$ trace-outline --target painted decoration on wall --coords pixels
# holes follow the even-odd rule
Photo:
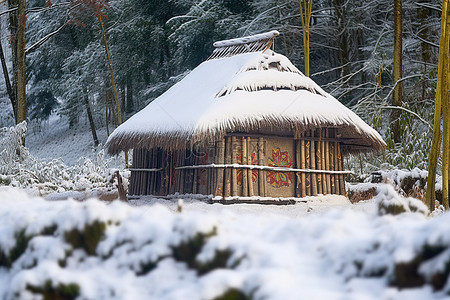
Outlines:
[[[238,185],[242,185],[242,175],[243,169],[238,169],[237,172],[237,183]],[[242,164],[242,150],[238,149],[236,155],[236,161],[238,164]],[[258,165],[258,162],[256,158],[256,154],[254,152],[252,153],[251,154],[251,165]],[[256,182],[258,177],[258,171],[254,169],[253,171],[252,169],[252,182]]]
[[[290,156],[288,151],[282,151],[277,147],[272,150],[272,156],[268,158],[268,165],[274,167],[283,167],[290,168],[292,164]],[[267,182],[272,186],[278,188],[285,186],[288,187],[292,182],[292,176],[290,172],[282,172],[268,171],[266,177]]]

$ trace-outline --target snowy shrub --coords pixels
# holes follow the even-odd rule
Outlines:
[[[428,216],[429,211],[426,205],[421,201],[417,199],[411,197],[405,198],[398,193],[392,185],[384,184],[377,187],[377,194],[374,198],[376,202],[378,207],[378,211],[380,215],[389,214],[395,215],[406,212],[417,212]]]
[[[114,178],[114,170],[109,167],[111,160],[107,158],[104,150],[99,147],[94,150],[96,154],[93,160],[86,158],[80,158],[75,166],[67,167],[61,159],[54,159],[47,161],[40,160],[30,154],[27,148],[21,145],[26,133],[26,123],[24,122],[14,127],[1,129],[2,136],[0,143],[3,149],[0,155],[0,185],[10,185],[23,188],[34,188],[38,189],[40,194],[47,194],[53,192],[60,192],[76,190],[81,191],[103,188],[108,189],[117,189],[117,184]],[[124,177],[124,187],[127,191],[128,184],[129,172],[120,172],[120,175]]]
[[[198,211],[186,210],[181,214],[159,205],[134,208],[119,201],[107,205],[94,199],[83,202],[68,201],[48,202],[40,198],[30,198],[24,192],[10,188],[2,188],[0,193],[0,299],[142,299],[296,299],[300,295],[313,299],[324,299],[331,294],[337,299],[391,299],[394,291],[397,299],[436,299],[450,291],[449,271],[450,261],[450,235],[448,228],[450,217],[448,213],[430,219],[420,214],[384,215],[348,210],[339,210],[292,219],[281,215],[261,213],[251,214],[243,210],[239,213],[202,210]]]

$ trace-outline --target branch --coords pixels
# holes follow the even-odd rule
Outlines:
[[[3,14],[8,14],[8,13],[16,11],[18,8],[16,7],[14,8],[12,8],[2,12],[0,12],[0,16],[5,15]]]
[[[39,47],[53,36],[60,32],[69,22],[67,21],[56,30],[48,34],[41,39],[25,50],[25,55],[29,55],[28,54],[33,52]]]
[[[383,100],[384,101],[386,101],[390,96],[398,84],[403,81],[409,79],[417,77],[421,77],[424,75],[422,74],[414,74],[416,75],[412,75],[405,77],[401,78],[395,82],[394,86],[391,89],[387,95]]]
[[[424,119],[416,113],[410,110],[400,106],[382,106],[379,108],[386,109],[397,109],[405,111],[415,116],[421,121],[428,126],[428,128],[432,131],[433,131],[433,127]]]

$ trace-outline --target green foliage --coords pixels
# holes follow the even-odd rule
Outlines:
[[[222,295],[213,299],[214,300],[250,300],[253,298],[246,295],[246,294],[241,291],[237,289],[229,289]]]
[[[106,228],[106,224],[97,220],[92,223],[87,225],[81,230],[75,228],[71,230],[64,233],[65,241],[70,244],[74,249],[78,248],[82,249],[89,255],[95,255],[97,246],[104,236]]]
[[[26,230],[22,229],[15,234],[15,239],[16,241],[14,247],[7,253],[2,249],[0,247],[0,267],[2,267],[11,268],[12,264],[23,254],[24,254],[28,246],[28,244],[31,238],[30,236],[25,235],[25,231]]]
[[[79,285],[75,283],[65,284],[61,283],[54,287],[51,280],[46,280],[43,286],[39,286],[27,285],[26,289],[30,291],[35,294],[41,294],[44,300],[73,300],[77,298],[80,293],[80,289]]]

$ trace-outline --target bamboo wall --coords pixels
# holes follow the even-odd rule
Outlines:
[[[336,129],[331,128],[312,130],[298,134],[294,138],[284,137],[249,135],[227,135],[223,139],[199,149],[180,151],[166,151],[159,149],[146,150],[137,148],[133,152],[133,166],[131,172],[129,195],[155,195],[164,196],[170,194],[200,194],[227,197],[231,196],[250,197],[254,196],[273,197],[302,197],[321,194],[345,194],[344,175],[321,172],[318,170],[344,171],[340,142],[336,138]],[[279,172],[278,167],[286,168],[287,172]]]

